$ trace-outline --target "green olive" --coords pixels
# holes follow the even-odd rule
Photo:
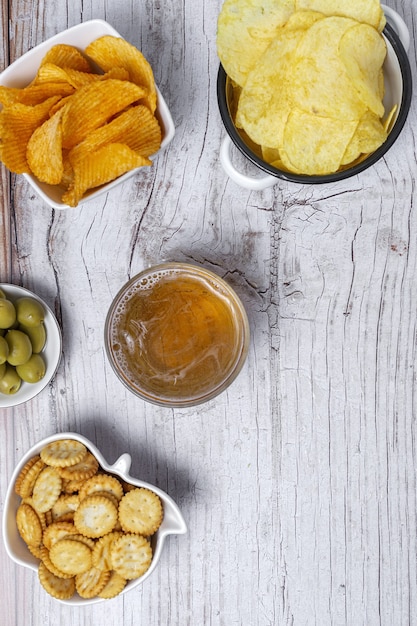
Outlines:
[[[44,361],[41,355],[37,354],[32,354],[32,355],[27,362],[21,365],[16,366],[16,371],[20,378],[24,381],[30,383],[36,383],[40,381],[44,376],[46,371],[46,366]]]
[[[0,328],[6,329],[12,327],[16,320],[16,311],[14,306],[12,302],[4,298],[0,298]]]
[[[1,365],[0,363],[0,379],[3,378],[4,374],[6,373],[7,365],[6,363],[2,363]]]
[[[23,364],[29,359],[32,354],[32,345],[29,338],[26,334],[19,330],[14,329],[7,332],[5,338],[9,348],[9,353],[6,361],[11,365],[15,366]]]
[[[18,298],[14,303],[16,311],[17,319],[19,323],[29,327],[38,326],[43,322],[45,314],[44,308],[38,300],[28,296]]]
[[[22,324],[19,325],[19,330],[27,334],[32,344],[32,353],[40,353],[44,347],[46,342],[46,330],[43,322],[37,326],[30,327]]]
[[[6,295],[4,291],[0,288],[0,297],[1,299],[5,299],[6,297]]]
[[[7,365],[5,374],[0,380],[0,393],[11,395],[16,393],[19,389],[21,385],[21,380],[14,367]]]
[[[4,364],[6,362],[9,352],[9,348],[8,344],[6,340],[3,336],[0,336],[0,364]]]

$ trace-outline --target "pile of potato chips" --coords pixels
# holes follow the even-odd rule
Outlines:
[[[257,146],[264,160],[279,169],[303,175],[327,175],[350,167],[372,153],[385,141],[394,110],[385,115],[383,103],[384,89],[383,65],[386,55],[386,44],[382,35],[385,19],[379,0],[247,0],[225,0],[218,19],[217,45],[219,58],[233,86],[236,101],[234,119],[236,127]]]
[[[83,54],[76,48],[66,44],[57,44],[46,53],[32,82],[22,89],[0,86],[0,159],[11,172],[33,174],[40,182],[61,186],[64,190],[62,201],[70,206],[76,206],[88,190],[96,188],[135,168],[152,164],[149,157],[157,152],[161,144],[162,132],[155,114],[157,103],[157,94],[151,66],[140,51],[124,39],[107,35],[92,41]]]

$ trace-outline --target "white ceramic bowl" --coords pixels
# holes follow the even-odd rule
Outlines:
[[[125,452],[113,465],[109,465],[95,445],[82,435],[70,432],[65,432],[48,437],[40,441],[25,454],[16,467],[11,477],[4,504],[2,529],[5,548],[10,558],[18,564],[37,572],[39,561],[30,553],[18,532],[16,524],[16,512],[21,499],[14,493],[14,485],[17,477],[27,461],[32,457],[38,454],[44,446],[51,442],[63,439],[73,439],[83,443],[87,448],[97,459],[102,469],[138,487],[143,487],[151,490],[159,496],[163,504],[164,516],[161,526],[151,539],[153,554],[152,562],[148,570],[142,577],[128,582],[121,595],[143,583],[157,567],[167,535],[176,534],[183,534],[187,533],[187,527],[179,508],[170,496],[160,489],[130,476],[131,456]],[[100,598],[84,599],[76,594],[69,600],[56,600],[64,604],[84,606],[109,601]]]
[[[41,303],[45,311],[45,317],[44,322],[46,333],[46,343],[41,355],[44,359],[46,364],[46,372],[44,377],[37,383],[30,383],[22,382],[20,389],[14,395],[8,395],[0,393],[0,408],[12,407],[25,402],[31,399],[40,393],[49,383],[54,376],[58,367],[61,358],[62,350],[62,340],[61,331],[57,321],[53,313],[46,303],[38,296],[34,293],[22,287],[11,284],[0,283],[0,287],[4,292],[7,298],[13,302],[19,297],[28,296],[33,298]]]
[[[48,50],[57,44],[62,43],[75,46],[83,51],[93,40],[105,35],[121,36],[109,23],[99,19],[95,19],[80,24],[59,33],[27,52],[5,69],[0,75],[0,85],[21,88],[29,84],[36,74],[42,59]],[[24,177],[40,197],[52,208],[67,209],[68,205],[62,202],[63,190],[58,186],[53,186],[39,181],[33,175],[23,174]],[[170,112],[162,95],[157,87],[158,100],[156,114],[162,129],[162,140],[160,150],[164,149],[171,141],[175,133],[175,128]],[[135,174],[139,169],[134,169],[119,177],[115,180],[85,195],[78,206],[87,200],[91,200],[101,194],[109,191]]]

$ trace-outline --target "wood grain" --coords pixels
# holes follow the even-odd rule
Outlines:
[[[138,624],[150,626],[240,625],[249,626],[413,626],[417,613],[416,523],[417,221],[415,209],[416,156],[415,149],[416,110],[414,103],[402,134],[387,155],[363,174],[332,185],[298,185],[282,181],[265,192],[251,192],[238,187],[225,176],[218,158],[224,132],[216,101],[216,21],[221,2],[174,0],[164,2],[9,0],[1,6],[1,67],[58,31],[91,18],[103,18],[143,51],[154,67],[156,80],[170,108],[176,127],[176,137],[152,166],[112,192],[71,211],[50,210],[21,179],[1,170],[0,246],[0,278],[33,289],[53,308],[63,330],[63,357],[54,381],[27,405],[1,411],[0,489],[2,506],[13,467],[31,445],[54,432],[77,431],[94,441],[110,464],[126,451],[133,457],[131,474],[163,488],[178,502],[189,527],[188,535],[169,538],[158,569],[138,590],[107,603],[79,610],[62,606],[43,592],[34,573],[12,563],[1,544],[0,597],[5,626],[60,624],[67,626]],[[193,409],[166,409],[147,404],[128,393],[114,376],[104,354],[103,333],[107,309],[120,287],[143,267],[165,260],[188,261],[218,272],[237,290],[249,314],[252,341],[246,365],[237,380],[218,398]],[[417,15],[412,1],[387,2],[403,16],[414,35]],[[408,53],[415,79],[415,37]],[[236,151],[233,156],[242,168],[254,171]]]

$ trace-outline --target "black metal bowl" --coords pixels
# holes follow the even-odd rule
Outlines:
[[[387,22],[383,32],[387,46],[387,56],[384,66],[384,74],[386,93],[384,100],[385,108],[388,112],[394,103],[398,103],[395,121],[392,125],[386,141],[376,150],[363,160],[334,173],[316,176],[296,174],[276,168],[264,161],[255,144],[242,132],[236,128],[233,119],[233,108],[237,105],[233,100],[233,86],[222,65],[219,66],[217,82],[217,97],[221,117],[229,137],[239,150],[256,166],[265,173],[290,182],[316,184],[336,182],[358,174],[374,164],[387,152],[397,139],[405,123],[409,112],[412,94],[412,81],[410,65],[407,54],[398,34],[391,25]]]

